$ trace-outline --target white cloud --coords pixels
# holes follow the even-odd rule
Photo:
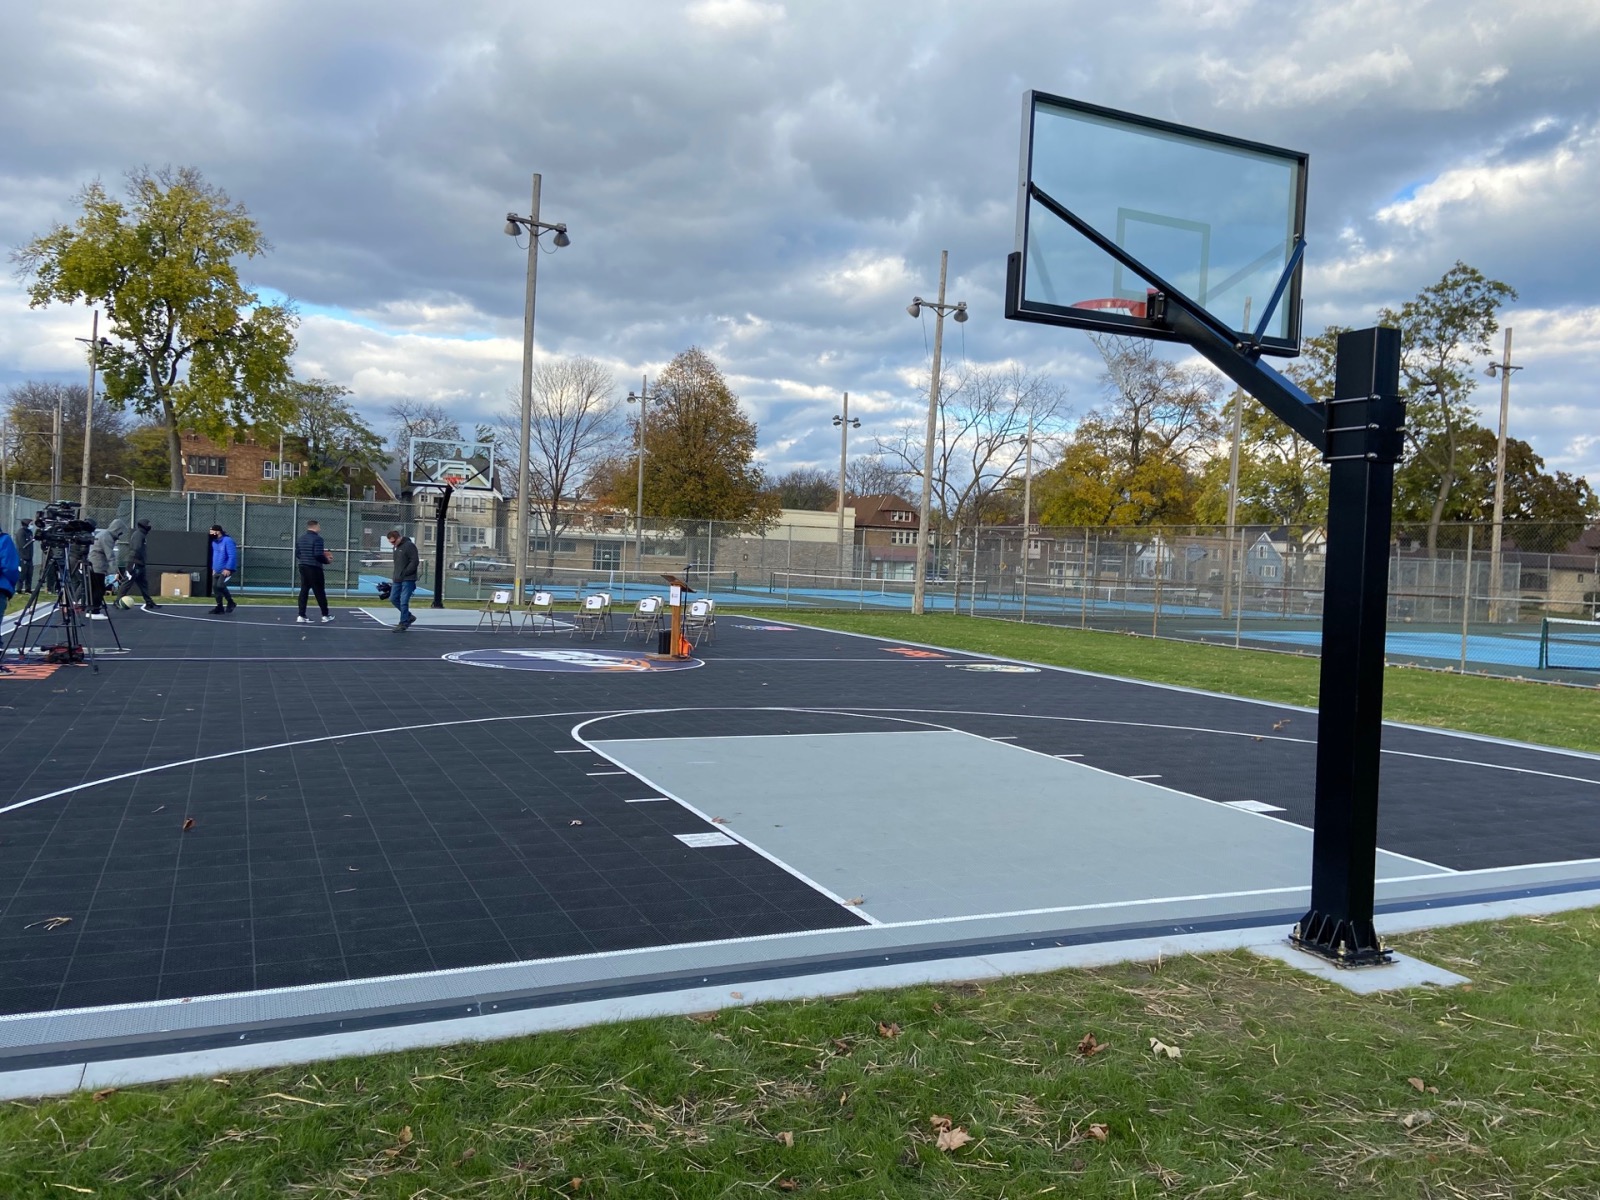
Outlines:
[[[686,7],[686,15],[693,24],[721,31],[744,31],[770,26],[783,20],[785,13],[784,5],[766,0],[695,0]]]

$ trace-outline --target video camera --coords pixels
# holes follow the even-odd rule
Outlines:
[[[37,541],[48,546],[64,547],[70,544],[86,546],[92,545],[94,533],[97,527],[95,521],[78,516],[78,511],[81,506],[78,502],[55,501],[36,513],[34,536]]]

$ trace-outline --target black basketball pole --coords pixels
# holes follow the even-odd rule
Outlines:
[[[433,596],[429,608],[444,609],[444,571],[446,522],[449,500],[454,488],[447,482],[436,502],[436,524],[434,577]]]
[[[1373,925],[1386,616],[1394,466],[1401,454],[1404,405],[1399,396],[1400,336],[1398,330],[1380,327],[1344,333],[1338,338],[1333,399],[1327,404],[1327,431],[1323,459],[1329,465],[1330,481],[1320,679],[1311,904],[1290,937],[1296,946],[1351,966],[1388,960]]]

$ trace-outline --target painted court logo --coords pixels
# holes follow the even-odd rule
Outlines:
[[[447,661],[494,669],[578,673],[641,673],[690,669],[701,666],[702,661],[694,659],[679,660],[656,658],[637,653],[573,649],[517,649],[493,648],[453,652],[441,656]]]
[[[1038,673],[1039,668],[1015,664],[999,663],[961,663],[949,665],[954,669],[984,673],[1005,673],[1009,674]]]

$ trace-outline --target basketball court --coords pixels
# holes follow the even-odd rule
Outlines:
[[[1305,711],[726,614],[687,663],[660,659],[611,631],[591,640],[439,623],[396,632],[391,611],[338,609],[332,626],[296,626],[292,607],[247,606],[225,619],[178,607],[120,618],[127,655],[0,680],[6,777],[0,792],[0,1067],[33,1088],[178,1073],[214,1052],[266,1063],[354,1048],[399,1044],[431,1026],[456,1039],[571,1019],[572,1005],[651,1003],[698,988],[701,1008],[803,979],[813,995],[894,966],[920,979],[1044,947],[1184,946],[1184,936],[1286,930],[1306,905],[1316,716]],[[1393,726],[1385,731],[1378,895],[1384,911],[1427,923],[1518,898],[1556,907],[1592,902],[1600,877],[1600,757]]]

